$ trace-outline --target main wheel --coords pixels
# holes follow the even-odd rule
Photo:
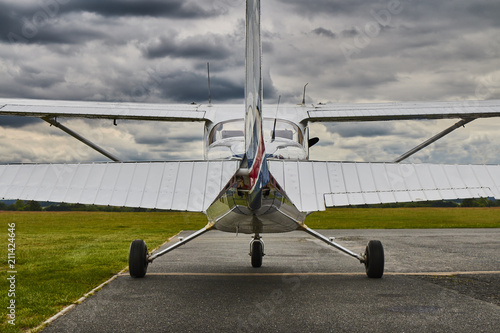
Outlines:
[[[254,241],[252,244],[251,263],[253,267],[257,268],[262,266],[263,248],[262,242],[258,241]]]
[[[148,263],[148,253],[146,243],[142,240],[134,240],[131,244],[129,252],[129,272],[132,277],[136,278],[140,278],[144,277],[147,271]]]
[[[371,240],[366,247],[366,254],[365,252],[366,260],[365,265],[366,273],[369,278],[381,278],[383,274],[384,268],[384,252],[383,247],[380,241],[376,240]]]

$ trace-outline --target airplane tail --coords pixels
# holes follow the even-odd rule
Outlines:
[[[265,149],[262,125],[262,95],[261,58],[262,52],[260,28],[260,0],[246,0],[246,71],[245,94],[245,156],[240,170],[247,176],[245,177],[246,182],[245,186],[249,191],[249,208],[256,210],[260,208],[262,195],[262,187],[266,185],[269,181],[269,173],[265,159]]]

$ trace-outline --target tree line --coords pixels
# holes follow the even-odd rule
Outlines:
[[[57,203],[42,203],[35,201],[29,201],[17,200],[16,202],[9,204],[0,201],[0,211],[92,211],[115,212],[139,212],[160,211],[162,210],[137,208],[104,206],[77,204]],[[433,201],[421,202],[399,203],[372,205],[364,205],[356,206],[354,207],[367,208],[401,208],[424,207],[500,207],[500,200],[493,200],[485,198],[480,198],[478,199],[466,199],[459,201]]]
[[[38,201],[29,201],[17,200],[16,202],[11,204],[7,204],[3,202],[0,202],[0,211],[91,211],[114,212],[136,212],[159,211],[159,210],[146,209],[140,208],[118,207],[107,206],[89,205],[79,204],[57,203],[49,203],[51,204],[36,202]]]

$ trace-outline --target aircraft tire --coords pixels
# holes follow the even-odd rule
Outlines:
[[[129,254],[129,272],[131,277],[137,278],[141,278],[145,276],[147,271],[148,263],[148,253],[146,244],[143,240],[134,240],[131,244]]]
[[[383,247],[381,242],[377,240],[370,240],[366,248],[366,261],[365,263],[366,273],[369,278],[381,278],[383,274],[384,270],[384,252]]]
[[[252,267],[253,267],[257,268],[262,266],[263,248],[262,242],[258,241],[254,241],[252,244],[252,248],[251,261]]]

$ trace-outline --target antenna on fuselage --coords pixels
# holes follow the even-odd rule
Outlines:
[[[304,87],[303,96],[303,97],[301,105],[305,105],[306,89],[306,88],[309,83],[306,83]]]
[[[210,73],[209,62],[207,62],[208,81],[208,100],[210,106],[211,104],[211,96],[210,79]]]
[[[273,126],[271,142],[273,142],[275,139],[276,135],[275,135],[277,120],[278,111],[281,97],[281,95],[279,95],[279,97],[276,112]]]

